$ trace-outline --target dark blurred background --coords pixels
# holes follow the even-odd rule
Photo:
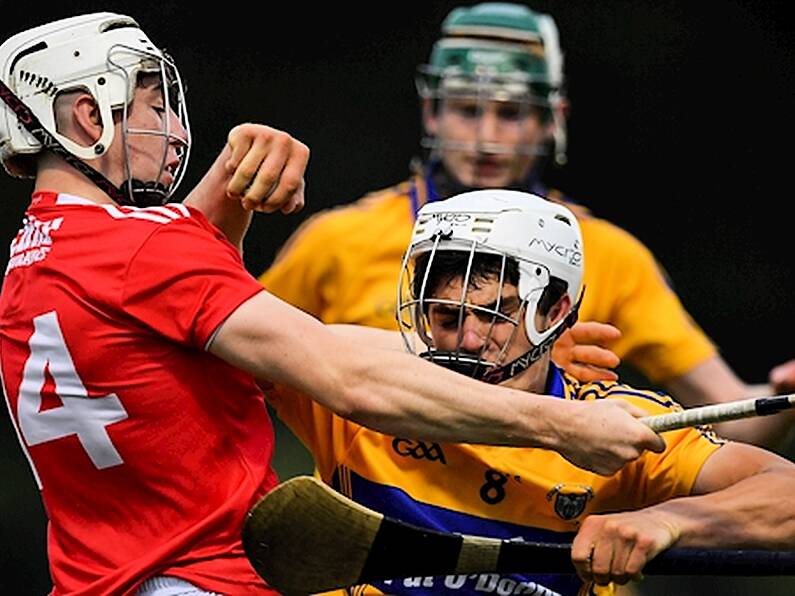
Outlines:
[[[762,382],[771,366],[795,356],[793,344],[795,268],[791,260],[793,97],[793,32],[783,1],[728,0],[718,4],[669,0],[530,2],[532,8],[553,14],[560,30],[571,102],[569,165],[563,170],[548,170],[547,180],[643,240],[660,259],[689,311],[721,348],[726,359],[745,380]],[[247,238],[246,264],[257,275],[271,262],[276,250],[302,219],[322,208],[347,202],[367,192],[405,179],[410,158],[419,152],[419,111],[413,83],[415,67],[426,59],[441,22],[454,2],[374,3],[355,9],[344,3],[229,3],[215,3],[205,10],[190,2],[0,2],[0,38],[60,17],[103,10],[132,14],[157,45],[165,46],[176,59],[188,87],[188,102],[195,139],[191,168],[181,190],[183,196],[212,162],[232,125],[246,121],[263,122],[288,131],[313,149],[307,180],[307,208],[298,216],[258,216]],[[45,554],[45,522],[35,485],[8,418],[0,416],[0,594],[44,594],[50,587]],[[30,183],[0,176],[0,219],[3,242],[10,242],[26,205]],[[761,582],[724,581],[717,585],[724,594],[795,594],[795,580],[774,579]],[[277,467],[284,477],[309,469],[306,456],[281,426]],[[715,585],[712,579],[689,579],[678,581],[646,580],[642,593],[694,593]]]

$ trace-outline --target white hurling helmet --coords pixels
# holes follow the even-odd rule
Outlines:
[[[125,145],[127,179],[120,190],[127,203],[140,204],[162,203],[170,196],[181,180],[188,157],[190,136],[182,86],[176,67],[164,52],[153,44],[132,17],[111,13],[96,13],[67,18],[22,32],[5,41],[0,47],[0,80],[5,86],[0,103],[0,159],[9,174],[20,177],[35,176],[35,160],[28,158],[41,152],[45,146],[60,155],[103,188],[110,182],[84,163],[104,154],[114,140],[113,110],[122,110],[122,129]],[[97,104],[103,130],[101,137],[90,147],[81,146],[59,132],[55,120],[55,100],[61,92],[84,91],[92,95]],[[160,174],[165,170],[169,142],[181,145],[180,165],[173,174],[173,183],[167,188],[154,181],[132,181],[126,139],[133,134],[162,136],[164,148]],[[127,111],[141,73],[155,73],[161,78],[166,113],[162,130],[135,130],[127,127]],[[187,138],[177,138],[169,128],[170,112],[175,113],[187,133]],[[31,132],[29,112],[39,121],[32,126],[37,134]]]
[[[491,189],[464,193],[445,200],[424,205],[418,213],[411,242],[404,256],[397,296],[398,307],[397,318],[408,350],[416,354],[414,339],[418,335],[427,348],[420,356],[490,382],[500,382],[519,373],[548,351],[562,332],[576,320],[580,297],[583,266],[582,237],[575,216],[563,206],[525,192]],[[495,322],[509,320],[517,330],[521,322],[518,317],[523,312],[527,337],[533,348],[513,362],[502,361],[512,339],[505,344],[497,361],[487,361],[480,355],[467,354],[460,349],[464,310],[477,312],[491,321],[490,338]],[[495,275],[499,276],[500,292],[493,309],[466,303],[467,290],[473,282],[472,265],[477,255],[497,255]],[[428,306],[433,303],[441,303],[459,308],[458,345],[455,351],[443,352],[435,348],[428,317]],[[572,305],[571,311],[548,330],[536,329],[535,316],[542,295],[553,277],[563,282]],[[443,300],[434,297],[433,276],[434,264],[452,250],[465,257],[460,261],[460,274],[464,279],[460,300]],[[512,261],[518,268],[518,296],[525,308],[519,308],[515,319],[500,312],[503,282],[508,282],[508,264]]]

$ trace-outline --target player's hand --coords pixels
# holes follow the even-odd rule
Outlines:
[[[236,126],[229,132],[227,144],[229,157],[225,165],[229,178],[226,188],[227,196],[239,200],[245,209],[270,213],[277,211],[287,214],[299,211],[304,205],[304,175],[309,157],[308,147],[284,132],[263,125],[246,123]]]
[[[773,389],[774,393],[779,394],[791,393],[795,392],[795,359],[774,367],[770,372],[769,377],[769,382]]]
[[[653,509],[635,511],[605,515],[591,515],[584,520],[572,544],[572,561],[581,579],[603,585],[613,582],[624,584],[631,580],[640,580],[643,567],[659,553],[675,544],[681,532],[673,518]]]
[[[619,399],[600,399],[592,401],[570,401],[564,402],[570,410],[565,412],[566,424],[559,425],[558,429],[561,434],[556,450],[565,458],[579,467],[604,475],[612,475],[628,463],[635,460],[646,450],[660,453],[666,448],[663,438],[636,419],[649,414],[640,408]]]
[[[596,322],[577,322],[574,326],[566,331],[555,343],[552,350],[552,360],[559,366],[579,380],[585,382],[601,380],[617,380],[617,375],[613,370],[620,362],[619,357],[606,346],[621,337],[621,332],[615,327],[608,324]]]

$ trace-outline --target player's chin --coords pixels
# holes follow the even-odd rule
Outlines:
[[[159,183],[166,187],[166,188],[170,188],[173,184],[175,179],[173,174],[169,171],[165,171],[159,178]]]
[[[469,169],[467,185],[474,187],[487,188],[502,188],[510,186],[512,182],[511,172],[509,168],[492,165],[482,166],[475,165]]]
[[[475,176],[470,186],[477,188],[492,189],[509,188],[513,182],[509,178],[494,176]]]

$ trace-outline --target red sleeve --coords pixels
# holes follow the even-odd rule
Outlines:
[[[192,210],[192,217],[178,220],[160,226],[149,235],[134,255],[129,265],[120,304],[126,313],[154,331],[179,343],[191,345],[203,349],[220,324],[245,301],[264,288],[246,271],[240,253],[201,215]]]

